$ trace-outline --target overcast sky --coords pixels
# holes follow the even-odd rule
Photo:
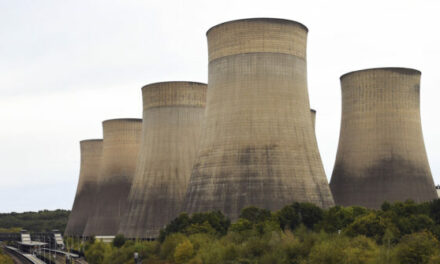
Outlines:
[[[422,71],[421,107],[424,138],[435,182],[440,184],[440,127],[439,122],[440,70],[440,1],[436,0],[376,0],[360,1],[348,0],[296,1],[258,0],[182,1],[122,0],[118,1],[0,0],[0,212],[64,208],[71,209],[76,189],[80,166],[79,140],[102,137],[101,120],[113,118],[142,116],[141,86],[152,82],[180,80],[207,82],[207,46],[205,32],[212,26],[225,21],[253,17],[272,17],[290,19],[303,23],[309,28],[308,47],[308,78],[311,106],[317,110],[317,137],[327,176],[330,178],[334,163],[339,135],[341,102],[339,76],[347,72],[365,68],[390,66],[411,67]]]

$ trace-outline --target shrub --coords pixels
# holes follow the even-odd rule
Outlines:
[[[439,255],[439,249],[440,245],[438,241],[431,233],[427,232],[420,232],[404,236],[399,244],[396,248],[396,255],[399,263],[424,264],[428,264],[431,258],[435,256]]]
[[[117,247],[118,248],[122,247],[124,244],[126,240],[124,236],[125,235],[119,234],[117,235],[116,235],[112,242],[113,246]]]

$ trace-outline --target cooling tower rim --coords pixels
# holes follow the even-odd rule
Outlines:
[[[214,29],[221,26],[232,23],[241,22],[251,21],[266,22],[274,22],[288,24],[293,24],[298,25],[304,29],[307,33],[309,31],[307,27],[303,24],[299,22],[293,20],[278,18],[261,17],[258,17],[254,18],[248,18],[232,20],[223,22],[214,26],[213,26],[207,30],[206,35],[207,35]]]
[[[341,80],[347,76],[350,75],[364,72],[381,70],[392,71],[397,71],[401,73],[412,74],[416,74],[421,75],[421,71],[418,70],[413,68],[401,67],[378,67],[376,68],[370,68],[352,71],[344,74],[340,76],[340,80]]]
[[[86,140],[81,140],[80,143],[92,142],[96,142],[103,141],[103,139],[84,139]]]
[[[109,119],[102,121],[102,124],[115,121],[123,121],[138,122],[142,122],[142,119],[138,118],[117,118],[113,119]]]
[[[192,81],[161,81],[159,82],[155,82],[144,85],[141,89],[143,90],[147,88],[149,88],[153,86],[164,84],[185,84],[196,85],[200,85],[207,86],[207,83]]]

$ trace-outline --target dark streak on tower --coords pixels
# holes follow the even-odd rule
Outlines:
[[[103,122],[103,145],[101,166],[99,176],[98,191],[96,195],[96,207],[86,226],[84,236],[99,235],[116,235],[120,225],[121,217],[125,214],[127,207],[127,200],[134,176],[137,157],[140,144],[142,119],[112,119]]]
[[[200,139],[200,130],[204,115],[207,85],[193,82],[164,82],[147,85],[142,89],[143,99],[143,118],[142,143],[139,156],[133,185],[131,189],[129,201],[129,208],[126,218],[121,222],[120,233],[131,238],[152,238],[157,237],[161,228],[181,213],[183,199],[184,199]]]
[[[94,211],[94,202],[98,184],[98,176],[101,162],[102,152],[102,139],[93,139],[89,140],[84,140],[80,142],[80,151],[81,155],[80,172],[76,195],[66,228],[65,233],[66,236],[82,236],[89,217],[90,213]]]
[[[419,202],[428,201],[437,198],[423,140],[420,113],[420,81],[421,73],[417,70],[402,68],[379,68],[357,71],[346,74],[341,77],[342,96],[342,115],[339,145],[334,169],[330,185],[335,199],[336,204],[345,206],[358,205],[378,209],[384,201],[394,202],[409,199]]]
[[[220,210],[233,219],[237,218],[241,209],[251,205],[276,210],[294,201],[311,202],[323,207],[333,206],[333,201],[320,157],[311,119],[307,86],[306,67],[306,48],[307,28],[299,23],[287,20],[260,18],[233,21],[224,23],[211,28],[207,33],[209,53],[209,75],[206,111],[198,157],[193,170],[186,198],[186,211],[190,213],[214,210]]]

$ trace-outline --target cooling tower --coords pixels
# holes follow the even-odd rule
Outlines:
[[[207,85],[202,83],[186,82],[166,82],[147,85],[142,89],[143,99],[143,122],[142,143],[134,181],[130,195],[130,203],[128,215],[121,224],[120,233],[131,238],[153,238],[158,236],[160,230],[180,213],[194,162],[200,137],[201,124],[203,119],[205,106]]]
[[[307,28],[299,23],[287,20],[258,18],[240,20],[223,23],[212,28],[207,32],[209,57],[208,91],[205,117],[198,157],[193,169],[185,203],[186,211],[190,213],[214,210],[220,210],[233,220],[237,218],[241,209],[251,205],[272,210],[276,210],[294,201],[303,202],[311,202],[323,207],[333,206],[333,200],[323,168],[315,137],[310,113],[306,74],[306,46]]]
[[[316,110],[312,109],[310,109],[311,118],[312,120],[313,129],[315,132],[316,124]]]
[[[81,155],[79,180],[73,206],[68,221],[65,232],[65,236],[82,236],[89,217],[90,213],[94,211],[94,198],[97,191],[98,177],[100,166],[102,150],[102,139],[93,139],[89,140],[84,140],[80,142],[80,151]]]
[[[412,69],[398,68],[379,68],[352,72],[341,76],[342,102],[342,115],[339,145],[334,169],[331,181],[331,187],[336,204],[347,206],[352,205],[358,205],[370,208],[379,208],[384,201],[394,202],[409,199],[419,202],[427,201],[437,198],[428,162],[423,139],[420,114],[420,72]]]
[[[104,137],[103,142],[102,159],[98,183],[98,191],[96,195],[96,207],[86,226],[84,236],[99,235],[116,235],[118,230],[121,218],[126,212],[129,193],[134,176],[141,135],[142,119],[115,119],[103,121],[103,133]]]

